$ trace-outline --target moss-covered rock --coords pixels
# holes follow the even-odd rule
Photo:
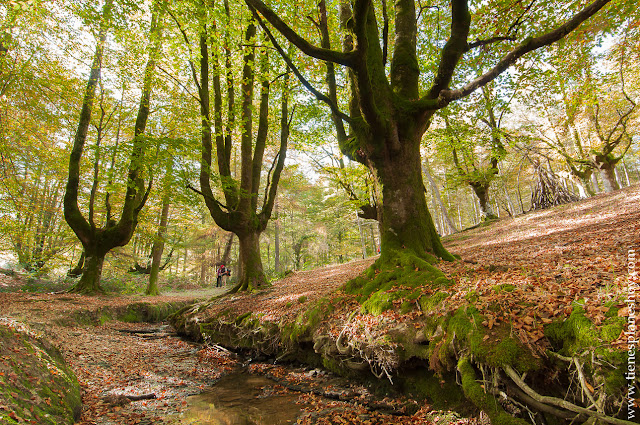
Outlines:
[[[61,353],[46,340],[23,324],[5,319],[0,319],[0,423],[6,424],[21,423],[35,423],[45,425],[71,424],[79,419],[81,411],[81,400],[80,389],[76,376],[65,363]]]

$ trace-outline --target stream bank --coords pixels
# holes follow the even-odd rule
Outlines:
[[[348,417],[349,423],[388,424],[421,424],[428,420],[443,425],[454,423],[474,424],[446,412],[435,412],[427,405],[374,393],[365,386],[319,369],[292,365],[272,364],[274,359],[249,357],[232,353],[219,346],[182,340],[165,322],[146,323],[185,305],[193,305],[194,299],[122,297],[87,297],[82,295],[6,293],[0,295],[1,315],[16,328],[37,333],[38,341],[52,353],[46,360],[57,359],[55,374],[46,374],[48,367],[39,356],[32,371],[25,368],[27,356],[20,347],[3,354],[4,361],[14,365],[31,377],[56,377],[61,380],[45,397],[32,399],[30,394],[16,394],[16,400],[0,403],[3,424],[33,423],[70,424],[79,416],[80,425],[171,424],[269,423],[264,421],[274,409],[283,413],[278,423],[312,424],[325,419],[338,421]],[[14,377],[3,371],[0,384],[8,383],[15,387]],[[69,407],[63,412],[57,408],[62,402]],[[7,337],[14,342],[23,342],[12,334]],[[16,390],[0,385],[1,389]]]

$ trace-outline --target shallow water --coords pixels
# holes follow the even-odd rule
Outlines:
[[[267,425],[294,424],[303,406],[295,403],[298,398],[299,394],[278,394],[273,392],[275,382],[259,375],[253,375],[246,372],[236,372],[224,377],[204,393],[188,398],[189,407],[180,420],[181,424],[226,425]]]

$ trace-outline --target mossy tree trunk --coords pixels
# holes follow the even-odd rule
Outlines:
[[[596,158],[601,177],[603,182],[604,190],[607,194],[620,189],[620,186],[617,179],[615,172],[615,168],[617,164],[622,157],[615,158],[611,155],[606,156],[597,156]]]
[[[259,244],[260,233],[256,232],[252,232],[247,234],[239,235],[239,277],[238,282],[231,292],[254,290],[263,287],[268,283],[265,277],[260,251],[260,242]]]
[[[466,52],[490,44],[495,41],[468,42],[471,21],[468,0],[451,0],[451,27],[449,40],[442,44],[440,60],[429,89],[420,90],[420,71],[417,53],[417,30],[418,12],[415,0],[397,0],[395,4],[393,49],[387,49],[388,37],[380,37],[375,9],[381,4],[370,0],[357,0],[341,3],[340,20],[346,32],[342,52],[316,46],[303,38],[260,0],[244,0],[257,15],[263,17],[296,47],[306,54],[317,59],[342,65],[347,68],[351,96],[348,115],[339,110],[333,95],[327,96],[314,89],[298,70],[282,48],[277,48],[301,81],[317,98],[330,106],[333,114],[349,125],[350,137],[338,138],[341,151],[350,158],[367,166],[378,179],[382,187],[382,207],[378,212],[382,231],[381,262],[402,255],[398,250],[408,250],[413,254],[423,258],[433,255],[448,259],[453,258],[442,246],[427,208],[420,168],[420,140],[430,123],[434,113],[456,100],[463,98],[493,80],[525,54],[560,39],[602,8],[609,0],[597,0],[563,24],[545,34],[529,37],[492,65],[486,72],[454,91],[450,87],[456,68]],[[384,9],[382,15],[385,31],[388,15]],[[392,51],[391,64],[387,66],[387,51]],[[434,47],[442,41],[432,39]],[[266,24],[260,19],[261,26],[267,30]],[[272,42],[277,46],[277,41],[272,37]]]
[[[409,250],[423,258],[430,255],[450,260],[454,258],[446,251],[442,245],[427,207],[419,152],[420,140],[418,136],[414,136],[413,140],[399,141],[403,148],[399,152],[378,158],[374,162],[382,188],[383,202],[380,221],[381,237],[381,254],[383,261],[396,254],[398,250]]]
[[[85,259],[83,271],[81,278],[74,287],[74,292],[85,294],[91,294],[102,293],[104,292],[100,285],[100,281],[106,252],[93,251],[88,253]]]
[[[207,27],[207,14],[215,12],[203,8],[201,18],[200,51],[200,76],[192,75],[199,89],[200,109],[202,120],[202,150],[200,176],[201,193],[212,217],[218,226],[237,235],[240,241],[239,276],[238,284],[230,291],[258,289],[268,284],[261,262],[259,236],[264,231],[271,216],[277,192],[277,187],[284,164],[289,136],[290,118],[288,110],[288,73],[284,74],[282,82],[280,129],[280,145],[266,178],[261,205],[259,205],[259,193],[269,128],[269,104],[271,85],[269,71],[272,65],[266,49],[261,49],[260,56],[256,60],[256,27],[253,21],[249,21],[244,31],[241,92],[241,133],[238,145],[241,158],[239,176],[233,173],[231,154],[234,134],[236,86],[233,78],[234,70],[230,47],[233,43],[229,34],[229,27],[232,23],[229,2],[224,0],[222,12],[226,19],[224,34],[217,34],[217,27]],[[212,162],[214,147],[223,202],[215,196],[211,183]],[[259,106],[254,108],[254,86],[257,78],[260,87]],[[223,104],[221,76],[226,74],[226,105]],[[212,45],[212,54],[209,53],[209,45],[215,40],[220,40],[224,47]],[[253,125],[257,109],[258,129],[254,136]],[[210,81],[213,87],[213,108],[211,108]],[[224,57],[225,67],[224,71],[218,62]],[[259,63],[259,74],[256,79],[255,66]],[[210,79],[210,65],[214,68]],[[222,125],[225,114],[226,125]]]
[[[147,199],[151,185],[145,190],[142,175],[142,164],[145,148],[144,134],[149,113],[152,83],[155,66],[155,57],[160,49],[160,28],[157,12],[152,15],[151,33],[153,44],[145,70],[142,93],[135,125],[134,137],[127,177],[127,187],[120,217],[117,221],[111,216],[110,194],[107,193],[105,204],[107,213],[102,228],[95,223],[93,211],[95,199],[92,195],[89,218],[85,218],[78,205],[78,198],[80,179],[80,165],[87,136],[95,93],[100,77],[103,52],[112,14],[113,0],[108,0],[103,7],[103,14],[96,49],[88,83],[86,89],[79,122],[69,160],[69,170],[64,201],[64,213],[65,219],[84,247],[86,259],[82,277],[69,291],[89,294],[103,292],[99,283],[106,254],[113,248],[126,245],[131,238],[138,222],[138,216]],[[98,179],[94,173],[94,185]]]

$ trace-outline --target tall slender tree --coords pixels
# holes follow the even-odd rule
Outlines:
[[[102,227],[97,224],[94,215],[93,195],[89,211],[89,217],[85,217],[79,207],[78,196],[80,181],[80,165],[87,136],[96,89],[99,83],[107,34],[111,24],[114,4],[113,0],[107,0],[103,7],[97,43],[89,78],[86,89],[78,126],[69,160],[69,171],[64,200],[64,214],[67,222],[81,242],[84,250],[85,260],[82,277],[69,291],[89,294],[101,292],[100,281],[105,256],[113,248],[126,245],[132,236],[137,224],[138,216],[146,201],[151,187],[151,183],[145,188],[142,169],[146,143],[144,135],[149,114],[155,62],[161,46],[160,37],[161,28],[159,15],[160,9],[156,7],[152,16],[150,33],[151,47],[144,73],[142,92],[134,132],[134,137],[127,176],[126,192],[119,221],[113,218],[108,193],[106,200],[106,216]]]
[[[280,142],[278,150],[266,176],[266,184],[263,195],[259,194],[269,131],[269,104],[272,83],[269,79],[270,60],[265,49],[261,49],[259,58],[256,58],[256,26],[252,19],[248,20],[244,33],[242,68],[242,79],[240,85],[240,139],[237,143],[240,153],[240,174],[234,176],[231,157],[234,141],[235,102],[236,94],[229,28],[232,24],[229,2],[225,0],[224,5],[225,26],[223,34],[219,34],[214,22],[209,23],[209,11],[205,9],[201,14],[200,43],[200,74],[198,79],[193,66],[193,77],[199,91],[200,112],[202,119],[202,150],[200,180],[201,192],[211,215],[218,226],[237,235],[239,242],[239,279],[232,292],[258,289],[268,284],[263,268],[260,250],[259,236],[265,229],[271,216],[277,192],[277,188],[285,160],[289,136],[290,118],[288,106],[288,72],[283,74],[280,101]],[[215,195],[211,182],[213,171],[212,164],[214,151],[217,159],[217,171],[223,202]],[[208,47],[215,39],[224,40],[224,73],[220,63],[222,59],[217,46]],[[223,100],[221,75],[226,75],[227,100],[226,109]],[[259,107],[254,109],[254,87],[258,82],[260,86]],[[258,129],[254,135],[253,124],[257,109]],[[213,84],[213,108],[211,108],[211,79]],[[260,63],[257,77],[255,63]],[[227,123],[223,125],[225,114]]]

